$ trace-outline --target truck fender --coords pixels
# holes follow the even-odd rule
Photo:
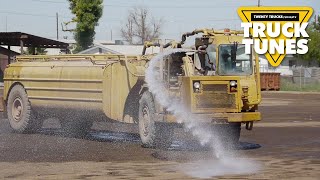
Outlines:
[[[141,95],[146,91],[148,90],[148,87],[146,83],[145,83],[140,87],[139,94],[140,95]]]

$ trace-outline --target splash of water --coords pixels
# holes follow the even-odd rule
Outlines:
[[[234,172],[237,174],[241,174],[254,173],[257,169],[251,167],[258,167],[251,162],[243,160],[239,161],[231,157],[227,156],[226,149],[221,142],[219,135],[215,132],[209,127],[204,125],[201,118],[189,112],[185,106],[181,101],[177,99],[170,96],[168,90],[165,85],[165,82],[161,79],[161,75],[159,69],[158,64],[162,61],[168,56],[175,53],[184,52],[190,52],[190,50],[184,49],[172,49],[158,54],[152,58],[146,71],[146,77],[145,79],[148,85],[150,92],[154,94],[156,99],[162,106],[167,108],[168,111],[172,112],[177,119],[178,123],[183,123],[185,128],[190,132],[191,132],[193,136],[197,138],[202,145],[209,145],[214,153],[215,157],[219,159],[213,164],[207,166],[207,162],[203,162],[199,164],[206,164],[197,166],[204,171],[202,173],[206,176],[214,176],[226,174],[233,174],[230,172]],[[199,177],[199,168],[192,171],[187,165],[182,169],[188,169],[187,174],[194,176]],[[189,166],[194,168],[194,165]]]
[[[226,158],[215,160],[216,159],[206,160],[201,160],[196,162],[188,163],[180,165],[175,169],[177,169],[181,171],[190,176],[198,178],[208,178],[216,176],[233,175],[237,175],[252,174],[260,170],[261,168],[262,167],[258,164],[252,161],[242,158],[236,158],[238,159],[225,157]]]
[[[162,79],[160,79],[160,73],[163,73],[158,70],[158,63],[164,59],[171,54],[181,52],[186,52],[191,51],[184,49],[175,49],[161,53],[156,56],[149,62],[149,66],[146,72],[146,82],[148,83],[149,91],[153,93],[157,101],[163,106],[167,108],[167,110],[173,113],[177,119],[178,123],[183,123],[186,129],[188,130],[200,141],[201,145],[210,145],[214,152],[216,157],[220,158],[223,154],[224,149],[222,145],[218,135],[216,135],[208,126],[204,126],[202,123],[198,123],[202,120],[200,118],[186,110],[185,106],[177,99],[171,97]]]

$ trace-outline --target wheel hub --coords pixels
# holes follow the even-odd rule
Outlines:
[[[20,121],[22,116],[23,108],[22,103],[23,105],[21,98],[17,97],[14,101],[13,103],[12,110],[12,116],[14,120],[18,122],[19,121]]]

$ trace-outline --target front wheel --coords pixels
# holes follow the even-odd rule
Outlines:
[[[158,122],[156,122],[154,101],[152,96],[150,92],[146,91],[147,92],[144,92],[139,102],[139,132],[142,143],[144,147],[156,147],[167,148],[171,145],[173,137],[174,131],[174,127],[169,125],[169,124]]]
[[[15,85],[11,90],[8,97],[7,104],[7,115],[11,128],[16,132],[21,133],[25,133],[36,132],[37,130],[41,128],[42,124],[43,121],[38,118],[37,119],[36,113],[32,110],[30,102],[27,94],[23,86],[19,85]]]

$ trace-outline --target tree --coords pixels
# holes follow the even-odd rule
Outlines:
[[[77,43],[74,51],[77,52],[84,50],[90,47],[93,43],[94,38],[95,34],[95,28],[98,24],[98,22],[102,15],[103,11],[103,0],[68,0],[70,4],[70,9],[71,11],[75,16],[72,21],[77,23],[74,32],[74,37]]]
[[[309,36],[310,41],[308,43],[308,49],[309,47],[308,53],[307,53],[303,55],[299,55],[300,58],[309,62],[312,61],[317,60],[320,64],[320,16],[318,16],[314,22],[310,23],[309,28],[308,26],[307,32]]]
[[[45,48],[35,47],[37,48],[33,47],[28,47],[26,53],[26,54],[31,55],[45,55],[47,52]]]
[[[162,19],[155,19],[151,14],[147,8],[143,7],[135,7],[130,10],[128,15],[126,19],[126,24],[121,29],[121,36],[131,44],[142,44],[146,41],[151,41],[160,37],[161,33],[162,21]]]

